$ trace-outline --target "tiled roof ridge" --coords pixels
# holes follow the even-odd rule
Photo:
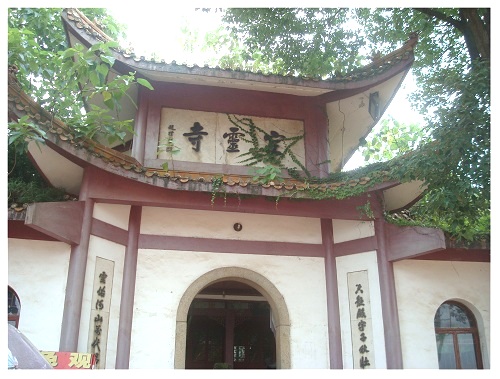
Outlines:
[[[407,60],[413,58],[413,51],[418,39],[417,33],[411,33],[408,40],[398,49],[382,57],[373,57],[371,63],[345,74],[341,74],[325,79],[319,77],[297,76],[291,74],[285,75],[266,73],[261,71],[255,72],[237,69],[230,69],[205,65],[202,67],[196,64],[191,65],[185,64],[177,64],[175,60],[168,64],[163,58],[159,63],[153,59],[148,60],[143,56],[140,57],[136,56],[132,49],[114,48],[114,50],[126,59],[131,59],[137,63],[141,62],[164,66],[168,65],[175,68],[192,69],[205,69],[217,72],[244,73],[258,75],[265,77],[287,78],[298,79],[311,82],[341,83],[352,82],[369,78],[375,75],[381,74],[403,60]],[[67,8],[66,12],[70,21],[74,22],[75,26],[98,40],[105,42],[113,41],[113,39],[106,35],[96,24],[91,21],[79,10],[75,8]]]
[[[209,173],[169,170],[144,166],[135,159],[125,154],[105,146],[88,138],[82,137],[77,137],[70,127],[60,120],[52,117],[27,95],[21,89],[14,74],[16,69],[9,68],[8,95],[9,108],[28,115],[35,122],[55,138],[71,145],[76,149],[83,148],[93,156],[118,168],[141,175],[145,178],[167,179],[178,184],[195,183],[211,183],[216,179],[222,179],[222,183],[229,187],[239,187],[256,186],[261,188],[274,190],[283,196],[288,191],[298,191],[297,193],[310,189],[321,191],[333,190],[339,187],[352,187],[369,184],[372,179],[366,174],[359,178],[350,178],[337,182],[309,183],[291,178],[280,182],[276,181],[263,184],[253,179],[252,175],[240,175],[217,173],[218,174]],[[389,172],[376,170],[378,175],[387,176]]]
[[[97,26],[95,22],[93,22],[86,17],[84,13],[82,13],[79,9],[75,8],[69,8],[65,10],[67,11],[68,19],[74,22],[76,27],[80,29],[85,29],[87,33],[104,42],[110,42],[115,41],[105,33],[102,29]]]

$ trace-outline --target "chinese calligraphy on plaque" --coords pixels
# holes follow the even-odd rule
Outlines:
[[[162,108],[159,133],[157,159],[173,159],[188,162],[246,166],[241,156],[249,151],[252,147],[251,136],[229,120],[228,114],[169,108]],[[257,138],[262,146],[267,146],[267,151],[282,155],[287,147],[287,141],[294,138],[303,138],[288,150],[300,164],[304,164],[305,149],[303,140],[304,130],[303,121],[260,117],[251,117],[252,121],[260,128]],[[301,168],[294,159],[285,156],[283,163],[288,167]],[[174,159],[171,153],[174,145],[176,154]],[[243,119],[248,116],[232,116]]]
[[[105,368],[105,361],[107,345],[108,330],[110,307],[114,268],[114,262],[97,256],[95,268],[92,304],[90,323],[89,340],[89,351],[95,355],[95,360],[96,368]]]
[[[226,152],[231,153],[236,152],[240,152],[238,144],[240,141],[239,137],[243,137],[244,135],[238,127],[230,127],[228,132],[227,132],[223,134],[223,138],[227,138],[228,144],[228,148],[227,146]]]
[[[373,341],[371,309],[368,281],[368,271],[348,272],[348,279],[349,299],[351,326],[352,347],[354,364],[354,368],[362,368],[360,369],[374,368],[373,357]]]
[[[204,136],[208,135],[208,133],[202,130],[204,129],[199,122],[194,122],[193,126],[189,129],[192,131],[188,133],[184,133],[183,136],[186,136],[190,142],[190,143],[194,146],[192,147],[194,151],[199,152],[200,151],[200,147],[201,141],[203,137]]]

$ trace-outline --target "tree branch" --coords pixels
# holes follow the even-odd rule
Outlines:
[[[465,29],[465,24],[464,20],[458,20],[450,16],[447,16],[443,13],[432,8],[412,8],[415,10],[424,14],[428,16],[433,17],[446,23],[447,23],[456,28],[463,33],[464,33]]]

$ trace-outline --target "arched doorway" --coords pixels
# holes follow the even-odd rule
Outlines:
[[[186,350],[185,369],[211,369],[218,365],[238,369],[265,369],[276,368],[276,351],[273,322],[270,305],[260,293],[249,285],[235,281],[221,281],[210,285],[197,294],[189,309],[187,323]]]
[[[253,359],[259,362],[263,359],[267,367],[273,367],[273,363],[265,360],[270,356],[269,349],[272,345],[268,334],[262,333],[266,316],[269,323],[265,327],[268,331],[274,329],[273,337],[275,345],[274,354],[277,369],[291,368],[290,355],[290,325],[288,311],[283,297],[274,285],[266,278],[254,271],[238,267],[225,267],[210,271],[200,277],[189,286],[181,299],[177,313],[174,367],[179,369],[186,368],[186,360],[187,354],[192,354],[187,358],[192,359],[193,355],[192,345],[188,347],[188,318],[192,304],[202,307],[208,307],[206,295],[213,298],[214,294],[204,294],[203,291],[220,290],[221,286],[230,286],[232,291],[241,290],[254,292],[253,294],[247,293],[246,296],[258,296],[258,298],[246,299],[235,297],[229,298],[227,294],[219,294],[218,296],[225,295],[224,308],[250,307],[247,312],[260,312],[264,315],[261,319],[253,317],[241,323],[239,329],[235,322],[232,340],[226,344],[226,326],[224,326],[224,346],[223,350],[224,362],[232,358],[235,367],[249,365]],[[215,327],[216,331],[211,334],[199,335],[198,338],[205,341],[206,346],[213,341],[217,344],[221,337],[221,327]],[[218,354],[218,360],[221,356],[220,350],[214,349],[210,354]],[[243,358],[243,351],[245,355],[249,359]],[[270,324],[272,318],[274,328]],[[224,319],[227,314],[224,310]],[[238,361],[234,363],[235,356]],[[256,340],[255,333],[259,336]],[[220,319],[218,324],[222,325]]]
[[[8,287],[8,323],[14,325],[17,329],[19,324],[20,309],[21,307],[19,298],[16,292],[9,286]]]

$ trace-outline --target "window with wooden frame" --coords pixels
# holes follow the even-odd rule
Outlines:
[[[20,310],[20,302],[16,292],[9,286],[8,287],[8,323],[14,325],[18,329]]]
[[[434,322],[439,365],[439,369],[483,369],[482,362],[478,330],[475,318],[470,310],[462,304],[452,301],[447,301],[440,306],[435,315]]]

